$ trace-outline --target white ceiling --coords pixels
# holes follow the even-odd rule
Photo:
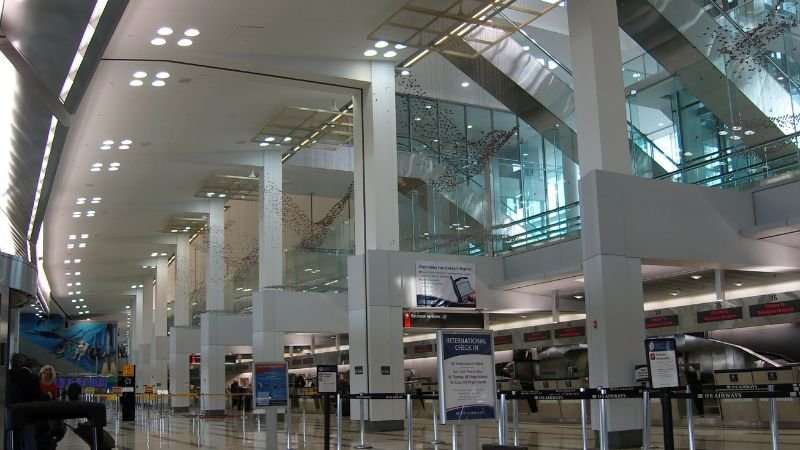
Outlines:
[[[174,252],[174,237],[160,232],[174,214],[207,211],[207,202],[194,196],[205,180],[217,174],[249,175],[263,149],[249,141],[272,118],[288,105],[330,109],[332,104],[345,105],[356,91],[348,88],[270,76],[284,73],[285,60],[301,61],[309,80],[327,77],[332,61],[359,68],[370,59],[361,55],[371,44],[365,36],[403,2],[394,0],[264,2],[260,0],[139,0],[130,2],[77,113],[67,139],[45,221],[45,265],[54,298],[70,313],[70,298],[82,297],[93,314],[123,313],[135,294],[129,287],[154,274],[141,265],[155,265],[151,252]],[[292,166],[285,175],[292,192],[334,190],[346,181],[342,174]],[[149,44],[161,26],[171,26],[175,31],[163,47]],[[178,47],[175,42],[188,27],[200,30],[191,47]],[[164,87],[150,86],[155,74],[164,70],[170,74]],[[148,73],[141,88],[128,85],[137,70]],[[101,204],[76,205],[77,198],[102,197]],[[72,218],[73,212],[95,210],[96,217]],[[129,150],[117,149],[122,139],[134,140]],[[100,150],[103,140],[115,140],[112,150]],[[86,242],[87,248],[66,249],[67,243]],[[68,235],[89,233],[89,239],[68,240]],[[81,258],[81,265],[63,264],[65,259]],[[90,172],[93,163],[103,163],[101,172]],[[121,164],[116,172],[106,170],[112,162]],[[81,287],[66,286],[79,280]],[[64,275],[80,271],[80,277]],[[81,295],[67,295],[80,289]],[[407,54],[401,52],[396,63]]]

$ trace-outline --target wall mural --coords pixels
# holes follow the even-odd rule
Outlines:
[[[113,322],[79,321],[71,321],[65,329],[63,316],[53,315],[45,319],[40,318],[33,314],[27,313],[20,315],[20,353],[33,357],[41,364],[52,364],[57,371],[72,372],[79,371],[100,374],[116,374],[117,338],[117,324]]]

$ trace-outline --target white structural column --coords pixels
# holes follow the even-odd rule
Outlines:
[[[187,410],[190,405],[189,397],[184,396],[190,392],[190,372],[189,361],[191,353],[185,351],[186,346],[180,344],[189,340],[186,336],[190,325],[188,280],[189,276],[189,254],[190,246],[188,233],[180,233],[177,237],[176,246],[175,271],[175,280],[173,308],[174,326],[170,329],[169,346],[169,387],[170,393],[179,395],[171,397],[171,405],[174,410],[181,411]]]
[[[390,278],[387,253],[374,250],[398,251],[399,247],[399,221],[397,183],[395,76],[393,63],[373,62],[371,68],[371,85],[363,92],[363,99],[355,100],[355,137],[354,165],[356,218],[356,255],[348,260],[348,294],[351,392],[403,392],[403,356],[402,307],[390,305],[384,290],[397,281]],[[402,430],[404,414],[402,402],[369,401],[366,410],[368,428],[372,430]],[[351,418],[359,418],[358,402],[351,403]],[[357,138],[363,134],[363,141]]]
[[[626,174],[631,173],[626,123],[616,0],[569,0],[567,7],[574,76],[575,104],[581,179],[580,184],[583,260],[585,286],[587,337],[589,348],[589,375],[591,385],[608,387],[633,385],[633,367],[644,362],[644,316],[640,259],[626,256],[624,243],[620,243],[621,229],[606,226],[609,203],[597,195],[595,180],[596,171],[609,171]],[[641,446],[641,403],[633,400],[607,402],[608,448],[627,448]],[[599,404],[592,406],[592,426],[599,435]]]
[[[174,326],[188,326],[191,324],[189,310],[189,283],[188,285],[190,267],[189,262],[190,248],[189,237],[188,233],[181,233],[177,236],[176,249],[176,258],[174,264],[176,265],[175,286],[174,290],[175,296],[173,306]]]
[[[206,311],[220,311],[224,310],[224,248],[225,243],[224,230],[224,209],[225,199],[211,199],[209,203],[208,228],[208,249],[206,265]]]
[[[226,402],[224,396],[217,395],[225,392],[225,347],[214,340],[220,335],[219,325],[216,314],[206,313],[201,315],[201,392],[204,396],[202,403],[202,409],[208,414],[218,414],[224,412]],[[209,205],[208,228],[208,250],[206,266],[206,311],[224,311],[224,209],[225,199],[211,199]]]
[[[263,165],[259,182],[260,187],[259,200],[259,232],[258,236],[259,250],[259,289],[272,286],[283,286],[283,263],[284,257],[282,235],[282,155],[280,151],[265,151],[263,155]]]
[[[274,308],[274,292],[269,292],[264,288],[284,285],[283,270],[284,257],[282,235],[282,153],[274,151],[263,152],[263,165],[260,178],[259,211],[259,269],[258,290],[253,293],[252,301],[253,311],[253,357],[255,362],[270,362],[283,361],[284,351],[284,333],[276,331]],[[270,430],[276,430],[277,420],[275,410],[270,407],[266,416],[267,436],[265,446],[266,450],[277,450],[277,433]]]
[[[144,385],[149,385],[151,381],[151,375],[150,366],[154,324],[153,319],[153,289],[151,277],[147,277],[142,280],[142,287],[137,289],[136,296],[136,336],[137,342],[136,365],[136,377],[137,389],[142,390]]]
[[[163,256],[158,258],[156,268],[156,272],[154,320],[154,345],[151,349],[151,373],[153,384],[157,390],[167,389],[167,369],[169,358],[169,348],[167,328],[168,278],[168,258]]]
[[[372,62],[371,79],[370,87],[363,92],[363,102],[358,99],[354,100],[354,144],[354,200],[356,220],[356,254],[363,254],[367,250],[377,249],[394,250],[399,249],[399,221],[397,183],[397,155],[394,64],[387,62]]]

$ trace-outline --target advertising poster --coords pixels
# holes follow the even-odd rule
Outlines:
[[[679,385],[678,368],[676,350],[676,341],[672,338],[660,338],[656,339],[649,339],[645,341],[650,380],[650,386],[655,389],[678,387]]]
[[[117,324],[112,322],[82,321],[70,322],[67,328],[62,316],[52,315],[48,318],[40,318],[33,314],[25,313],[20,315],[20,352],[36,359],[43,364],[52,364],[58,373],[79,373],[116,374],[117,348]]]
[[[477,298],[475,288],[475,271],[474,264],[470,263],[435,261],[416,261],[416,307],[476,307]]]
[[[496,390],[493,348],[493,336],[491,331],[450,331],[440,330],[437,334],[440,396],[441,420],[444,425],[449,421],[493,420],[496,416]]]
[[[254,388],[255,408],[260,408],[272,406],[287,406],[288,402],[288,372],[286,362],[276,362],[274,363],[255,363],[253,372],[254,376]]]

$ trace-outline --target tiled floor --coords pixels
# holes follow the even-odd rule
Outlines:
[[[181,449],[265,449],[265,430],[259,427],[264,422],[253,417],[197,420],[185,415],[176,415],[168,418],[119,423],[111,421],[106,429],[114,436],[120,450],[160,448]],[[701,450],[717,450],[740,449],[754,450],[771,449],[769,430],[760,429],[703,427],[697,430],[696,449]],[[571,425],[523,423],[519,432],[520,444],[532,449],[581,449],[582,444],[579,426]],[[296,429],[292,437],[292,449],[323,449],[323,426],[322,417],[318,415],[307,415],[305,439],[303,438],[300,418],[295,415],[294,422]],[[432,423],[418,418],[414,425],[414,449],[451,449],[451,433],[449,427],[442,427],[440,437],[446,444],[435,446],[427,443],[433,438]],[[376,450],[407,450],[405,431],[380,433],[368,433],[365,440]],[[780,431],[780,449],[800,449],[800,428],[785,428]],[[359,443],[358,422],[345,421],[343,425],[342,448],[349,449]],[[87,449],[86,445],[69,431],[59,445],[60,450]],[[486,424],[480,427],[481,443],[497,443],[497,425]],[[684,449],[688,448],[686,428],[677,429],[675,438],[676,448]],[[663,448],[660,428],[653,428],[652,449]],[[285,426],[280,422],[278,436],[279,448],[285,448]],[[336,448],[336,430],[332,429],[331,448]],[[331,425],[335,428],[335,417]],[[507,436],[511,439],[510,429]]]

